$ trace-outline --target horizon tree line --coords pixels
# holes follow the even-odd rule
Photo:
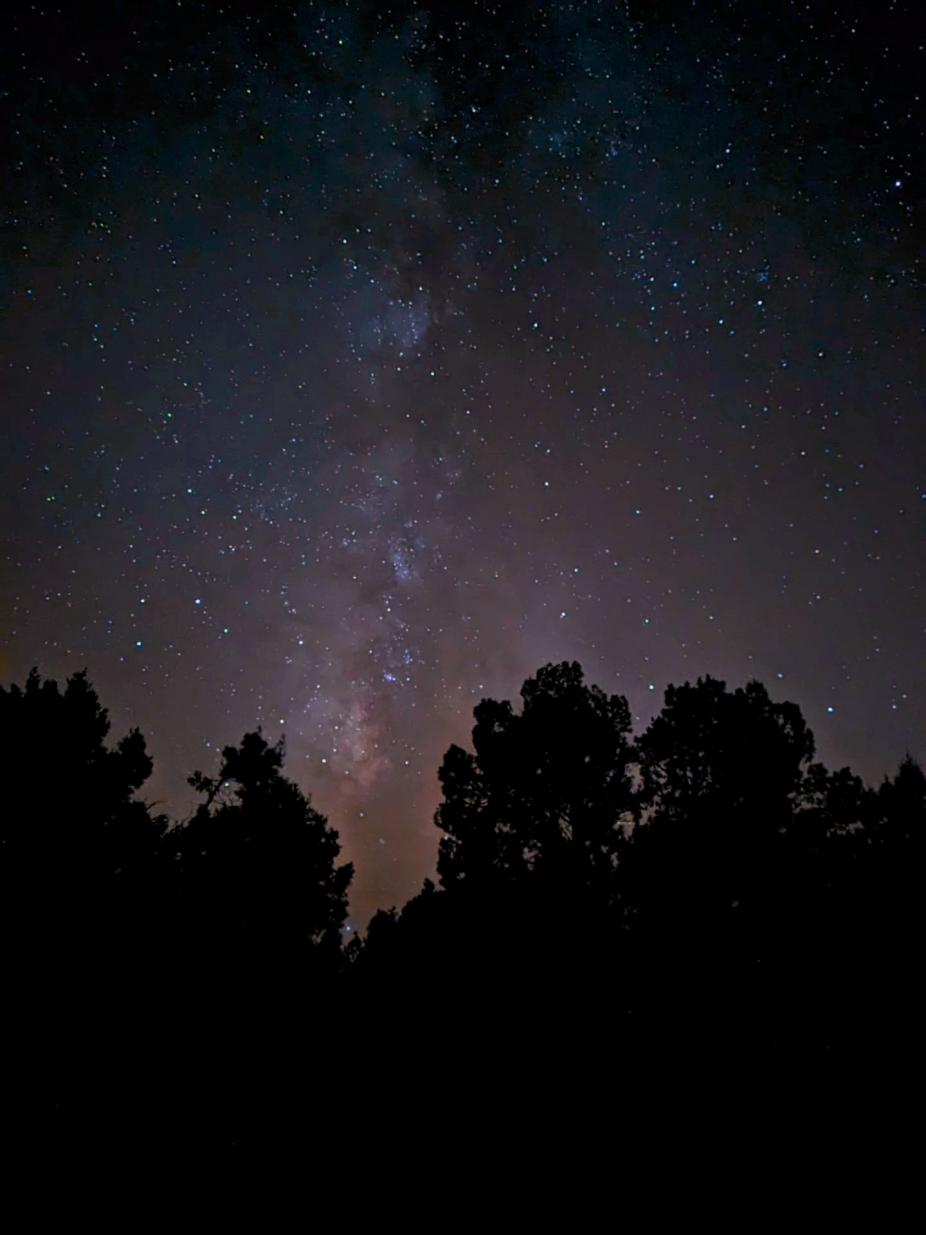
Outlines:
[[[144,944],[148,958],[169,947],[208,971],[316,972],[399,964],[441,942],[459,965],[468,946],[486,960],[524,942],[525,923],[546,948],[590,951],[607,935],[612,946],[631,937],[687,948],[703,936],[728,947],[754,947],[759,936],[819,932],[841,896],[841,919],[860,915],[878,880],[900,880],[923,830],[926,778],[911,755],[876,789],[845,768],[831,771],[815,760],[814,737],[795,703],[775,703],[757,680],[733,690],[710,676],[667,689],[663,708],[635,738],[627,699],[587,684],[577,662],[545,665],[521,687],[521,706],[485,698],[475,709],[471,751],[451,745],[438,771],[443,796],[433,820],[440,833],[436,875],[404,908],[379,910],[363,939],[341,947],[353,867],[339,861],[339,837],[301,789],[283,775],[284,740],[271,744],[258,729],[224,750],[214,777],[194,770],[188,782],[202,798],[189,820],[174,824],[138,796],[153,767],[139,729],[108,746],[109,719],[84,671],[70,676],[63,690],[33,669],[23,686],[0,687],[0,735],[6,798],[0,842],[0,890],[6,936],[52,952],[61,965]]]
[[[840,1090],[868,1076],[902,1086],[922,1046],[918,1003],[926,775],[910,755],[875,789],[845,767],[832,772],[816,760],[813,736],[795,704],[774,702],[758,681],[733,690],[710,676],[667,689],[662,709],[636,737],[626,699],[586,684],[579,664],[545,665],[522,686],[520,705],[485,698],[475,709],[471,749],[451,745],[441,764],[436,875],[405,906],[377,911],[362,938],[342,939],[353,867],[341,861],[338,834],[283,771],[285,746],[254,731],[224,749],[213,775],[194,770],[188,780],[201,799],[188,821],[175,823],[139,798],[153,765],[138,729],[110,743],[108,716],[83,672],[61,687],[32,671],[23,685],[0,689],[0,942],[7,1080],[25,1115],[76,1143],[89,1118],[106,1127],[105,1143],[119,1155],[136,1142],[226,1155],[271,1144],[322,1147],[350,1134],[353,1111],[391,1106],[429,1088],[450,1110],[480,1100],[546,1104],[576,1093],[587,1103],[620,1102],[636,1079],[645,1087],[672,1068],[751,1087],[765,1075],[806,1076],[811,1089],[828,1069]]]

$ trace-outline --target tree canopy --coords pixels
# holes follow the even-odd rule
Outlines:
[[[0,690],[0,764],[5,792],[0,831],[0,905],[6,989],[24,1027],[22,1052],[42,1046],[60,1076],[82,1075],[89,1057],[112,1070],[110,1097],[127,1120],[121,1076],[144,1077],[148,1103],[196,1090],[205,1059],[212,1060],[209,1103],[215,1127],[260,1125],[270,1073],[281,1093],[299,1082],[314,1101],[338,1102],[332,1048],[370,1025],[382,1067],[417,1050],[408,1067],[421,1067],[421,1025],[430,1023],[430,1065],[446,1080],[446,1059],[478,1065],[490,1050],[520,1074],[539,1076],[568,1041],[570,1058],[596,1045],[602,1059],[664,1059],[680,1049],[727,1059],[852,1059],[873,1040],[913,1048],[926,776],[911,755],[875,789],[847,768],[829,769],[815,759],[814,737],[796,704],[775,701],[758,681],[733,689],[710,677],[668,688],[663,706],[636,737],[627,700],[586,682],[577,662],[545,665],[522,685],[519,705],[486,698],[475,708],[471,750],[451,745],[439,769],[437,876],[403,907],[377,912],[364,937],[342,947],[353,867],[340,861],[340,838],[303,789],[283,774],[285,747],[254,730],[223,750],[213,773],[189,776],[201,801],[188,819],[171,824],[141,797],[153,766],[137,729],[109,744],[109,718],[84,673],[74,674],[62,689],[33,672],[23,685]],[[56,1028],[87,1006],[95,1011],[62,1043]]]
[[[281,774],[285,748],[283,739],[271,745],[259,730],[245,735],[239,745],[225,747],[215,778],[194,771],[189,783],[205,797],[189,821],[171,834],[184,929],[207,949],[212,964],[221,956],[237,964],[306,966],[323,958],[332,964],[339,952],[352,872],[351,864],[336,865],[340,850],[338,836],[300,788]]]
[[[527,877],[550,882],[606,887],[615,867],[624,823],[631,819],[634,803],[631,775],[630,713],[626,700],[585,684],[581,667],[575,662],[547,666],[525,682],[521,691],[522,709],[517,713],[509,703],[485,699],[474,711],[473,753],[451,746],[438,773],[444,795],[435,822],[443,834],[439,844],[438,871],[443,888],[520,883]]]

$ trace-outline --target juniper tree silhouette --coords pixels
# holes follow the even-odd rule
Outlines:
[[[153,769],[141,734],[134,729],[113,746],[108,745],[109,717],[83,672],[70,676],[63,690],[33,670],[22,687],[0,688],[0,773],[4,801],[0,814],[0,940],[4,1009],[3,1032],[7,1070],[4,1087],[4,1112],[19,1111],[19,1129],[37,1125],[44,1135],[67,1112],[103,1110],[113,1092],[132,1090],[130,1065],[144,1055],[152,962],[159,944],[159,848],[167,823],[136,796]],[[156,1048],[148,1038],[148,1058]]]
[[[633,858],[628,860],[624,890],[641,912],[651,899],[650,912],[664,922],[684,916],[723,923],[732,912],[742,919],[744,911],[752,911],[774,883],[785,838],[792,828],[814,752],[814,738],[795,704],[772,702],[764,686],[756,681],[730,692],[722,681],[707,677],[666,690],[664,706],[637,743],[641,784],[639,804],[643,823],[633,834]]]
[[[566,662],[544,666],[522,685],[520,712],[507,703],[486,699],[475,708],[471,753],[454,746],[448,750],[439,773],[443,796],[434,820],[441,833],[437,867],[440,884],[451,901],[430,901],[431,917],[443,911],[456,954],[479,955],[484,977],[494,970],[494,979],[503,986],[514,980],[548,990],[591,956],[596,932],[602,930],[613,905],[618,856],[635,808],[632,774],[631,720],[627,700],[585,683],[581,665]]]
[[[633,930],[634,998],[665,1020],[706,1021],[713,1035],[724,1025],[739,1046],[791,1053],[852,1054],[873,1031],[871,998],[877,990],[882,1008],[896,1002],[904,987],[898,970],[882,981],[899,957],[908,966],[910,932],[901,928],[889,903],[915,904],[904,892],[900,865],[914,858],[911,845],[884,850],[892,802],[911,803],[909,818],[923,818],[922,780],[909,765],[902,774],[904,788],[896,799],[891,781],[876,795],[846,767],[833,772],[813,761],[814,739],[796,704],[773,702],[760,682],[730,692],[722,682],[707,678],[667,690],[665,705],[638,742],[641,780],[641,822],[625,852],[621,872],[621,896]]]
[[[913,977],[921,968],[924,921],[922,887],[926,833],[926,773],[908,753],[893,776],[885,778],[874,797],[873,824],[853,834],[853,878],[843,892],[843,917],[853,925],[859,952],[865,948],[866,972],[856,974],[856,981],[866,988],[868,1023],[874,1014],[888,1029],[895,1051],[904,1044],[917,1050],[922,1031],[918,984]]]
[[[918,762],[908,754],[901,762],[893,778],[886,778],[878,790],[878,811],[880,823],[877,840],[884,846],[904,846],[909,844],[918,846],[917,858],[921,856],[921,848],[924,837],[923,831],[926,818],[926,775]]]
[[[812,822],[813,849],[791,854],[789,871],[795,907],[789,952],[792,980],[781,994],[781,1003],[812,1026],[815,1039],[856,1066],[862,1053],[873,1060],[880,1052],[884,1066],[908,1057],[921,1033],[917,986],[911,976],[920,969],[923,920],[921,884],[923,835],[926,822],[926,777],[908,755],[893,778],[887,776],[876,792],[846,768],[833,773],[815,764],[806,783],[803,807],[793,834],[806,841],[805,822]]]
[[[666,690],[664,705],[638,741],[640,824],[634,828],[620,871],[621,900],[629,932],[625,980],[635,1010],[652,1024],[688,1023],[692,1034],[709,1007],[713,1033],[718,1019],[736,1033],[762,1034],[772,994],[771,975],[781,967],[781,943],[795,931],[794,897],[806,867],[810,826],[796,844],[796,823],[814,752],[814,738],[795,704],[774,702],[758,681],[730,692],[722,681],[707,677]]]
[[[284,740],[271,745],[259,731],[246,734],[239,745],[224,747],[218,775],[212,778],[195,771],[188,782],[206,798],[189,821],[169,834],[168,842],[174,855],[175,890],[180,951],[191,974],[251,981],[273,977],[301,986],[310,975],[329,974],[338,967],[352,865],[336,865],[341,847],[336,833],[297,785],[283,777]]]
[[[224,748],[216,776],[194,772],[188,781],[204,798],[190,819],[165,837],[165,872],[171,910],[165,948],[170,960],[167,999],[177,1029],[159,1059],[162,1084],[150,1099],[175,1139],[188,1131],[177,1128],[173,1105],[190,1121],[195,1142],[207,1138],[225,1153],[275,1144],[282,1153],[291,1134],[300,1146],[323,1141],[321,1121],[309,1129],[303,1116],[308,1109],[326,1110],[326,1128],[335,1128],[340,1114],[337,1095],[338,1077],[328,1061],[333,1042],[344,1038],[344,996],[340,988],[341,940],[352,866],[339,863],[339,837],[301,789],[283,775],[284,742],[269,743],[259,730]]]
[[[149,896],[159,844],[167,823],[135,796],[153,770],[144,739],[137,728],[108,748],[109,718],[83,671],[68,678],[64,691],[33,669],[23,687],[0,688],[0,767],[5,797],[0,830],[0,887],[7,963],[35,972],[50,965],[60,973],[79,964],[86,973],[104,964],[114,964],[139,942],[139,931],[152,925],[144,919],[152,908]]]
[[[615,873],[624,834],[634,812],[629,708],[625,699],[585,683],[580,664],[547,664],[523,684],[519,712],[508,702],[485,699],[474,709],[473,751],[451,745],[438,772],[443,794],[434,819],[441,834],[437,866],[440,891],[430,884],[400,912],[380,913],[372,921],[355,970],[365,981],[381,985],[402,979],[409,994],[455,999],[471,1008],[490,997],[505,1002],[552,991],[593,954],[596,930],[603,929],[614,907]],[[480,990],[474,999],[464,993]]]
[[[526,881],[609,893],[623,832],[620,825],[632,817],[634,802],[631,776],[630,713],[626,700],[585,684],[579,663],[545,665],[521,687],[522,710],[515,713],[510,703],[486,699],[477,706],[472,737],[474,754],[452,745],[438,773],[444,795],[434,821],[443,834],[439,846],[438,873],[444,889],[516,887]]]

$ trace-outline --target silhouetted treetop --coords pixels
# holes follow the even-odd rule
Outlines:
[[[5,799],[0,838],[0,856],[12,879],[34,878],[48,886],[61,877],[76,889],[81,881],[102,878],[150,852],[164,828],[164,820],[152,819],[146,806],[134,797],[153,769],[142,734],[133,729],[111,748],[105,744],[110,728],[108,715],[83,671],[69,678],[63,692],[54,680],[42,680],[34,669],[23,687],[0,688],[0,763]]]
[[[310,949],[333,956],[340,949],[340,932],[347,914],[347,892],[352,876],[351,864],[336,865],[341,850],[337,835],[299,787],[282,775],[284,743],[269,744],[260,731],[246,734],[239,745],[224,747],[219,773],[214,779],[195,771],[189,783],[207,798],[186,825],[172,833],[179,863],[183,910],[188,929],[206,946],[268,964],[284,958],[291,964],[300,952],[306,960]]]
[[[915,842],[919,847],[923,844],[926,821],[926,775],[918,762],[908,754],[901,763],[893,779],[886,778],[877,793],[883,824],[884,839],[891,843]]]
[[[485,699],[474,709],[473,754],[453,745],[448,751],[439,773],[444,798],[434,820],[444,834],[439,845],[438,871],[443,887],[516,882],[531,874],[580,882],[608,877],[613,868],[624,822],[632,809],[630,714],[626,700],[585,684],[580,665],[566,662],[542,668],[521,687],[522,710],[516,713],[510,703]]]
[[[790,817],[814,753],[814,739],[796,704],[772,702],[764,685],[756,681],[730,692],[724,683],[708,676],[680,686],[668,686],[663,707],[638,742],[644,804],[662,818],[696,821],[708,814],[749,811],[754,819]]]
[[[341,863],[338,836],[300,787],[284,775],[284,745],[254,731],[223,749],[214,769],[189,777],[201,801],[188,821],[169,830],[136,795],[152,768],[142,736],[135,730],[109,746],[109,717],[82,673],[61,688],[32,672],[23,686],[0,690],[0,770],[5,788],[0,823],[0,965],[11,1023],[21,1025],[16,1067],[41,1036],[31,1075],[53,1074],[51,1113],[61,1100],[60,1077],[89,1076],[78,1119],[100,1102],[98,1075],[110,1066],[118,1129],[129,1128],[141,1077],[167,1113],[163,1144],[196,1106],[204,1064],[215,1062],[207,1101],[217,1130],[267,1127],[268,1092],[290,1099],[299,1076],[306,1086],[292,1112],[331,1112],[340,1100],[341,1070],[330,1068],[331,1046],[356,1031],[358,1047],[344,1058],[392,1075],[403,1050],[424,1085],[444,1086],[468,1060],[475,1078],[493,1058],[505,1083],[520,1073],[534,1086],[561,1058],[574,1085],[576,1060],[588,1056],[590,1086],[643,1060],[658,1068],[686,1048],[695,1068],[713,1060],[808,1059],[812,1068],[842,1050],[853,1071],[874,1040],[891,1054],[922,1038],[916,1016],[926,775],[910,756],[874,791],[847,767],[833,771],[814,761],[813,737],[796,705],[775,702],[757,681],[735,690],[710,677],[668,689],[663,707],[634,744],[627,701],[586,683],[578,663],[547,664],[524,683],[518,703],[485,699],[475,708],[471,750],[452,745],[440,768],[438,877],[399,909],[377,913],[363,938],[341,947],[352,867]],[[433,1063],[421,1066],[421,1041],[434,1046]]]

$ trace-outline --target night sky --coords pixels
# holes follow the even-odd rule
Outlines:
[[[640,726],[660,707],[664,686],[710,672],[737,686],[752,676],[803,707],[825,760],[877,779],[908,751],[926,756],[926,455],[923,328],[924,41],[916,3],[632,3],[230,4],[184,3],[11,5],[0,38],[2,74],[0,677],[21,681],[32,665],[59,679],[85,666],[119,732],[139,724],[157,763],[147,795],[183,818],[195,799],[184,779],[194,767],[215,772],[221,747],[258,725],[287,739],[287,769],[332,821],[355,868],[352,921],[407,898],[434,867],[438,764],[450,741],[465,742],[480,697],[514,698],[523,679],[548,660],[579,659],[592,682],[627,695]]]

